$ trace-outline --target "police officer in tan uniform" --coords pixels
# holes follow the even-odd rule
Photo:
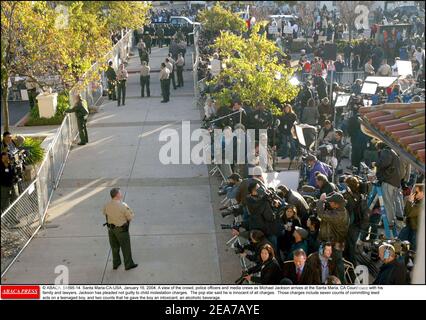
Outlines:
[[[126,82],[128,77],[128,73],[125,67],[124,63],[121,63],[120,68],[117,74],[117,82],[118,80],[117,89],[117,106],[120,106],[120,102],[123,105],[125,105],[126,87]],[[122,98],[122,102],[120,101]]]
[[[122,201],[122,195],[119,188],[114,188],[110,190],[111,201],[106,204],[103,209],[103,213],[106,217],[108,229],[108,233],[113,259],[113,269],[116,270],[121,264],[120,253],[120,247],[123,255],[125,270],[129,270],[137,267],[132,258],[131,249],[129,230],[129,222],[133,219],[134,215],[133,211]]]
[[[165,103],[169,102],[170,92],[170,72],[169,68],[167,68],[165,63],[163,62],[161,65],[161,69],[159,77],[161,86],[161,92],[163,99],[160,103]]]

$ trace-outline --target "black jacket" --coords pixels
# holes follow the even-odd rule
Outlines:
[[[259,277],[252,277],[252,281],[256,283],[259,283],[263,285],[279,285],[282,278],[282,272],[278,261],[274,258],[262,264],[251,269],[251,273],[259,272],[259,268],[261,273],[260,279]]]
[[[297,118],[296,114],[292,113],[283,113],[280,120],[280,128],[279,126],[280,131],[282,134],[291,135],[291,129],[293,128],[294,124],[297,120]]]
[[[296,267],[293,261],[289,261],[283,264],[283,278],[286,278],[292,281],[293,285],[303,285],[302,281],[301,281],[304,275],[306,270],[306,266],[304,267],[300,278],[299,281],[297,280]]]
[[[268,238],[264,238],[263,240],[257,243],[253,244],[250,245],[248,249],[253,252],[253,254],[249,254],[245,257],[249,260],[258,264],[261,263],[260,256],[262,247],[267,244],[272,245],[267,239]]]
[[[405,265],[395,260],[387,264],[383,264],[380,269],[379,273],[373,283],[373,285],[405,285],[409,284],[407,275],[407,271]]]
[[[257,129],[266,129],[270,128],[273,124],[273,118],[272,113],[268,110],[254,110],[250,115],[250,124],[249,122],[250,128]]]
[[[249,213],[249,222],[250,230],[256,229],[262,231],[266,236],[275,235],[278,233],[278,221],[276,220],[269,201],[265,196],[255,196],[247,195],[246,202]]]
[[[0,185],[4,187],[12,187],[15,182],[15,171],[11,165],[10,164],[7,168],[1,160],[0,162]]]
[[[398,156],[394,151],[389,148],[386,148],[379,151],[379,158],[376,164],[377,166],[377,173],[376,175],[380,183],[381,182],[385,182],[395,187],[400,187],[402,178],[401,173],[401,165],[400,160]]]
[[[330,182],[326,182],[319,190],[320,190],[320,194],[324,193],[328,195],[331,193],[339,191],[338,190],[338,189],[335,184],[334,184]]]

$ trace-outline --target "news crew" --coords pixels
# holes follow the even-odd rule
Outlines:
[[[279,264],[275,256],[274,250],[271,245],[267,244],[261,249],[260,260],[261,258],[262,263],[248,270],[248,275],[244,277],[246,280],[251,281],[258,284],[267,285],[275,285],[280,284],[282,277],[282,272]],[[261,274],[259,278],[251,275],[254,273],[256,273],[260,271]]]
[[[384,244],[379,247],[379,257],[383,264],[380,268],[380,270],[376,278],[373,283],[373,285],[404,285],[409,284],[407,271],[405,265],[397,260],[396,257],[395,249],[392,245],[388,244]]]
[[[16,182],[16,178],[15,171],[10,162],[9,156],[7,152],[1,152],[0,174],[1,202],[1,212],[5,211],[10,205],[18,196],[18,188]],[[16,217],[12,217],[12,224],[18,224],[19,222]]]

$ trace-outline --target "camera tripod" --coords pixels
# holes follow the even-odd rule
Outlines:
[[[392,236],[396,238],[397,234],[396,225],[394,224],[392,231],[392,235],[391,234],[390,226],[389,223],[384,205],[382,187],[379,185],[375,184],[374,183],[373,188],[368,197],[368,206],[370,210],[372,210],[377,202],[378,200],[379,202],[381,215],[381,219],[382,219],[385,232],[385,235],[387,239],[392,239]]]

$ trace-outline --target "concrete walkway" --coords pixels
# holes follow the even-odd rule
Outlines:
[[[106,100],[99,112],[92,117],[88,125],[89,144],[85,146],[74,146],[71,152],[58,188],[55,192],[48,212],[47,225],[32,241],[2,280],[3,284],[22,283],[53,284],[57,275],[54,270],[59,264],[69,267],[69,284],[116,284],[167,283],[212,284],[229,283],[239,276],[238,258],[231,252],[219,258],[225,248],[218,248],[207,165],[162,165],[159,160],[159,151],[165,142],[159,142],[159,134],[163,128],[173,128],[181,132],[181,120],[191,120],[191,131],[200,127],[200,111],[193,106],[193,89],[192,72],[184,71],[185,88],[171,89],[170,103],[160,103],[160,86],[157,73],[151,74],[151,98],[140,98],[139,74],[129,74],[126,105],[117,109],[116,102]],[[105,202],[109,200],[109,189],[114,186],[120,186],[125,194],[125,201],[135,212],[135,218],[130,227],[133,257],[140,267],[126,272],[122,266],[116,271],[112,271],[112,258],[107,236],[107,229],[101,225],[106,221],[101,211]],[[167,48],[153,48],[150,60],[151,69],[158,69],[168,52]],[[228,280],[222,277],[220,259],[231,269],[229,258],[233,259],[232,272]],[[139,69],[139,57],[131,57],[128,70]],[[191,61],[191,50],[187,50],[186,62],[189,68]],[[221,232],[220,237],[229,236],[229,231],[225,234]]]

